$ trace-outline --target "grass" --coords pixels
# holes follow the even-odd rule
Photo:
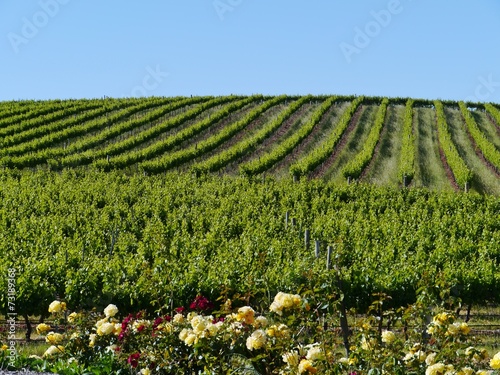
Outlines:
[[[362,113],[354,129],[347,140],[347,142],[344,147],[331,166],[324,175],[323,178],[334,181],[338,183],[345,183],[345,180],[342,174],[342,169],[362,148],[372,125],[379,106],[369,105],[364,105],[361,107]]]
[[[467,133],[465,123],[458,109],[445,108],[445,112],[452,137],[458,151],[468,166],[473,172],[473,178],[471,184],[471,190],[483,194],[492,194],[496,195],[500,194],[500,185],[496,176],[493,172],[489,170],[483,162],[477,155]]]
[[[314,148],[319,148],[328,137],[329,133],[333,131],[338,122],[339,119],[350,104],[350,102],[340,102],[333,105],[331,112],[327,112],[326,118],[315,126],[320,126],[313,138],[310,138],[303,141],[303,148],[300,154],[296,155],[293,159],[282,162],[273,167],[269,172],[274,174],[278,178],[287,178],[290,176],[289,167],[301,157],[310,153]]]
[[[485,112],[479,111],[473,111],[472,115],[477,124],[479,128],[490,142],[494,144],[499,151],[500,149],[500,132],[493,123],[491,123],[487,116]]]
[[[415,175],[412,185],[419,188],[424,187],[429,187],[434,190],[441,191],[454,191],[448,179],[440,158],[435,119],[435,113],[433,109],[429,108],[415,108],[414,121],[414,130],[416,146],[415,165]]]
[[[402,140],[400,136],[403,124],[404,106],[388,106],[385,125],[380,142],[379,153],[375,158],[369,167],[369,170],[364,179],[366,182],[379,185],[395,187],[399,186],[398,173],[398,168],[400,157]]]

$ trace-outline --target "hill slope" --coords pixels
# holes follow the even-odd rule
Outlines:
[[[48,168],[56,170],[92,166],[103,170],[122,169],[151,174],[177,169],[198,174],[208,173],[256,175],[261,173],[280,177],[296,177],[323,178],[342,183],[355,180],[381,185],[426,187],[436,190],[471,190],[486,194],[500,194],[500,111],[498,106],[477,104],[472,108],[464,103],[366,97],[318,96],[288,96],[270,97],[256,95],[216,97],[71,100],[2,102],[0,106],[0,166],[11,168]]]

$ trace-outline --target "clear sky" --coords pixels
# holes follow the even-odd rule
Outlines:
[[[69,0],[0,0],[0,100],[150,96],[253,94],[349,94],[500,102],[500,0],[494,0],[350,0]]]

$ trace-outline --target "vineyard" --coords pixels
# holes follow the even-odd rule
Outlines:
[[[80,100],[33,102],[25,101],[0,103],[0,167],[20,169],[41,169],[59,171],[69,168],[88,167],[104,171],[121,170],[149,175],[176,170],[201,175],[212,172],[218,175],[271,176],[279,178],[320,178],[338,183],[354,180],[389,187],[408,186],[443,191],[464,190],[493,195],[500,195],[500,111],[497,105],[367,97],[317,96],[245,96]]]
[[[397,308],[415,303],[425,294],[435,307],[451,298],[470,311],[472,305],[498,305],[500,281],[500,111],[499,105],[389,98],[330,96],[254,96],[243,96],[2,102],[0,111],[0,271],[0,298],[0,311],[14,311],[20,321],[48,317],[47,306],[55,299],[64,301],[75,311],[101,309],[112,303],[120,307],[121,316],[142,310],[151,316],[174,313],[175,309],[203,295],[211,301],[233,300],[236,305],[252,304],[258,312],[267,310],[277,292],[309,294],[311,299],[330,301],[323,304],[325,312],[338,308],[366,312],[377,297],[386,296],[384,308]],[[15,306],[11,301],[15,288]]]

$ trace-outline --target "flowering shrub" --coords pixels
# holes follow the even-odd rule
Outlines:
[[[342,374],[359,375],[390,374],[461,375],[500,374],[500,352],[490,359],[487,352],[473,345],[468,324],[457,320],[455,315],[447,311],[436,313],[423,332],[409,330],[403,324],[404,319],[393,317],[391,329],[381,329],[381,316],[370,314],[358,320],[346,356],[337,330],[328,329],[328,322],[319,318],[318,309],[310,306],[308,301],[299,295],[279,292],[266,312],[257,312],[250,305],[233,308],[230,300],[226,300],[220,311],[213,311],[214,304],[200,295],[186,308],[178,308],[170,315],[148,318],[142,313],[130,314],[119,320],[118,306],[110,305],[101,313],[71,313],[67,319],[73,324],[73,330],[62,335],[43,323],[36,328],[51,345],[44,355],[47,360],[61,358],[84,367],[106,359],[111,361],[115,372],[125,371],[137,374],[230,374],[243,373],[266,374]],[[56,316],[65,310],[53,308],[60,305],[52,303],[52,309]]]

